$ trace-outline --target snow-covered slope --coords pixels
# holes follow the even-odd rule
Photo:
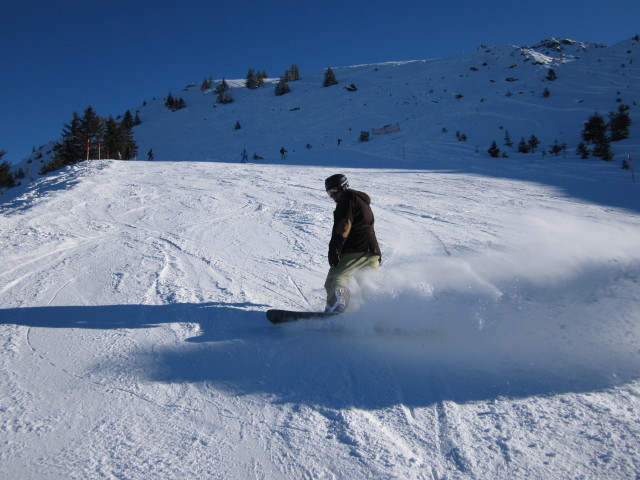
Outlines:
[[[384,165],[390,157],[403,166],[429,167],[439,153],[430,151],[432,146],[458,144],[456,133],[466,136],[464,154],[477,151],[484,155],[493,140],[499,144],[504,153],[518,157],[517,142],[534,134],[542,141],[538,152],[547,151],[554,142],[567,143],[571,155],[575,151],[584,123],[596,110],[605,116],[621,104],[630,105],[633,122],[640,123],[640,114],[636,106],[640,101],[640,42],[631,38],[609,47],[568,40],[548,39],[532,47],[486,46],[447,58],[333,68],[340,84],[328,88],[322,87],[324,71],[301,72],[302,80],[290,83],[291,93],[278,97],[274,96],[274,77],[263,89],[246,90],[243,80],[229,80],[235,102],[224,105],[217,104],[214,90],[201,93],[199,79],[172,96],[184,98],[187,108],[172,113],[164,105],[166,91],[135,109],[143,123],[135,129],[140,159],[147,159],[146,152],[153,148],[156,160],[177,160],[238,162],[243,150],[262,157],[261,163],[281,162],[279,151],[283,146],[290,152],[286,163],[306,165],[340,165],[371,166],[372,157],[380,156]],[[51,155],[50,144],[20,165],[33,178]],[[373,136],[371,142],[359,144],[357,140],[361,132],[399,122],[401,131],[393,135]],[[421,152],[419,164],[406,164],[407,151]],[[515,145],[510,148],[503,145],[507,131]],[[556,72],[557,81],[546,80],[550,68]],[[354,84],[358,91],[346,90]],[[366,163],[360,160],[361,154],[367,157]],[[234,130],[237,121],[242,129]]]
[[[291,84],[293,93],[275,98],[271,90],[234,89],[235,103],[214,108],[214,96],[192,89],[183,93],[188,108],[171,114],[158,99],[141,108],[137,136],[142,152],[153,147],[157,162],[94,161],[70,167],[6,192],[0,199],[0,432],[0,477],[13,479],[184,478],[247,479],[388,479],[636,478],[640,473],[640,190],[618,160],[639,156],[637,42],[626,41],[612,47],[554,43],[529,48],[489,47],[448,59],[335,69],[341,85],[322,89],[320,72]],[[339,171],[347,174],[353,187],[371,194],[384,259],[379,278],[367,278],[368,294],[355,284],[352,312],[339,318],[273,327],[263,314],[270,307],[321,309],[333,204],[322,189],[324,177]],[[535,134],[547,145],[555,139],[577,143],[584,119],[594,111],[614,110],[618,98],[632,107],[632,137],[613,146],[618,162],[576,159],[571,147],[566,157],[514,154],[496,160],[485,155],[489,141]],[[359,131],[397,122],[402,130],[358,144]],[[241,149],[264,156],[261,161],[239,164]],[[542,82],[550,65],[559,74],[556,82]],[[281,145],[290,152],[286,162],[278,158]],[[468,142],[456,141],[456,130],[468,136]],[[353,83],[359,87],[354,93],[340,88]]]
[[[263,314],[270,307],[321,308],[332,203],[322,189],[323,181],[335,168],[193,162],[93,162],[60,171],[4,207],[0,227],[0,330],[1,462],[5,479],[169,478],[340,478],[634,478],[640,471],[637,454],[640,437],[640,288],[640,211],[604,206],[569,194],[596,189],[613,204],[638,202],[638,188],[627,178],[602,169],[603,161],[578,169],[579,162],[559,159],[554,170],[537,158],[528,164],[475,160],[476,173],[463,173],[467,161],[454,153],[446,159],[451,171],[381,168],[345,169],[353,186],[371,194],[384,256],[380,287],[365,303],[356,287],[355,311],[336,320],[273,327]],[[544,170],[547,183],[529,181]]]
[[[266,162],[280,161],[279,150],[283,145],[289,152],[288,162],[300,164],[352,164],[354,153],[394,155],[401,164],[408,150],[424,151],[426,144],[456,142],[456,132],[466,135],[469,151],[477,149],[485,154],[493,139],[502,145],[507,130],[515,144],[521,137],[539,136],[542,149],[548,149],[555,140],[568,143],[572,153],[579,142],[584,122],[596,111],[606,114],[616,109],[619,102],[632,106],[640,101],[640,42],[628,40],[608,48],[581,44],[565,46],[558,51],[507,46],[486,47],[445,59],[335,68],[340,85],[322,88],[323,72],[313,72],[290,84],[292,92],[280,97],[274,97],[272,85],[258,90],[233,88],[234,102],[227,105],[216,104],[214,91],[203,95],[196,86],[181,93],[188,107],[175,113],[168,111],[160,98],[139,110],[143,124],[136,129],[136,136],[143,152],[152,147],[158,159],[238,161],[243,149],[262,156]],[[373,138],[369,143],[354,145],[362,130],[368,131],[399,122],[402,132]],[[559,78],[552,82],[546,80],[549,68],[553,68]],[[432,159],[428,154],[418,166],[428,166]],[[354,93],[344,88],[353,84],[359,89]],[[633,119],[640,122],[640,115],[632,108]],[[546,87],[550,90],[549,98],[542,96]],[[513,155],[516,149],[502,148]],[[243,127],[234,131],[237,121]],[[355,152],[339,147],[350,146]]]

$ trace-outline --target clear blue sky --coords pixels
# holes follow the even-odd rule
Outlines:
[[[0,150],[7,150],[6,161],[17,162],[31,153],[31,148],[59,138],[64,123],[69,121],[74,111],[81,113],[90,104],[101,116],[118,115],[152,98],[178,91],[189,82],[199,82],[206,77],[244,78],[249,68],[264,70],[271,76],[279,76],[294,62],[302,73],[329,67],[388,61],[439,58],[474,49],[480,44],[532,45],[549,36],[612,44],[640,33],[640,0],[541,0],[523,3],[511,0],[473,1],[338,0],[218,1],[115,0],[98,2],[90,0],[23,0],[5,2],[0,11],[0,102]]]

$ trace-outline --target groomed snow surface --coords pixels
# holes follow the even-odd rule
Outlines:
[[[466,157],[440,157],[447,169],[348,168],[217,163],[96,161],[71,167],[44,178],[3,206],[0,221],[0,340],[0,477],[8,479],[564,479],[628,479],[640,476],[640,203],[629,173],[598,160],[531,159],[527,163],[470,154]],[[378,278],[363,278],[355,288],[351,312],[337,319],[271,326],[263,313],[269,308],[322,309],[333,203],[323,190],[323,178],[339,171],[348,175],[352,187],[371,194],[384,259]]]

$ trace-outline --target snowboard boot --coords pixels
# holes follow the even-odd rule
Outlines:
[[[344,313],[348,304],[349,300],[350,293],[347,289],[337,288],[331,298],[328,301],[324,311],[328,313]]]

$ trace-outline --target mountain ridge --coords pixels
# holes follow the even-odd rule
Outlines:
[[[227,80],[235,102],[225,105],[217,104],[213,89],[201,93],[197,83],[191,82],[175,95],[186,100],[186,108],[173,112],[164,107],[164,98],[156,97],[135,109],[143,123],[135,128],[135,138],[140,148],[139,159],[146,159],[146,150],[153,149],[157,160],[221,161],[228,162],[240,161],[243,149],[267,163],[283,161],[278,152],[283,145],[290,153],[287,161],[308,165],[365,163],[376,157],[375,148],[395,149],[400,163],[406,163],[407,149],[417,151],[426,143],[449,143],[458,147],[459,134],[464,135],[467,155],[484,154],[493,140],[501,144],[507,130],[513,141],[535,135],[542,140],[541,152],[555,141],[564,142],[574,151],[584,122],[596,111],[605,114],[621,104],[630,105],[632,121],[637,124],[640,119],[635,107],[640,99],[640,44],[636,36],[610,46],[550,37],[531,47],[507,45],[483,46],[445,58],[333,67],[340,84],[330,87],[321,87],[324,70],[304,73],[300,80],[289,83],[292,92],[276,98],[272,89],[278,78],[269,78],[264,87],[256,90],[245,89],[243,79]],[[394,146],[389,136],[371,137],[367,144],[356,142],[361,132],[399,122],[401,129]],[[21,162],[20,167],[29,169],[31,175],[52,157],[52,142]],[[551,68],[557,76],[557,80],[546,79]],[[517,155],[516,149],[502,149],[510,155]],[[422,160],[415,167],[429,166]],[[346,90],[353,85],[357,90]]]

